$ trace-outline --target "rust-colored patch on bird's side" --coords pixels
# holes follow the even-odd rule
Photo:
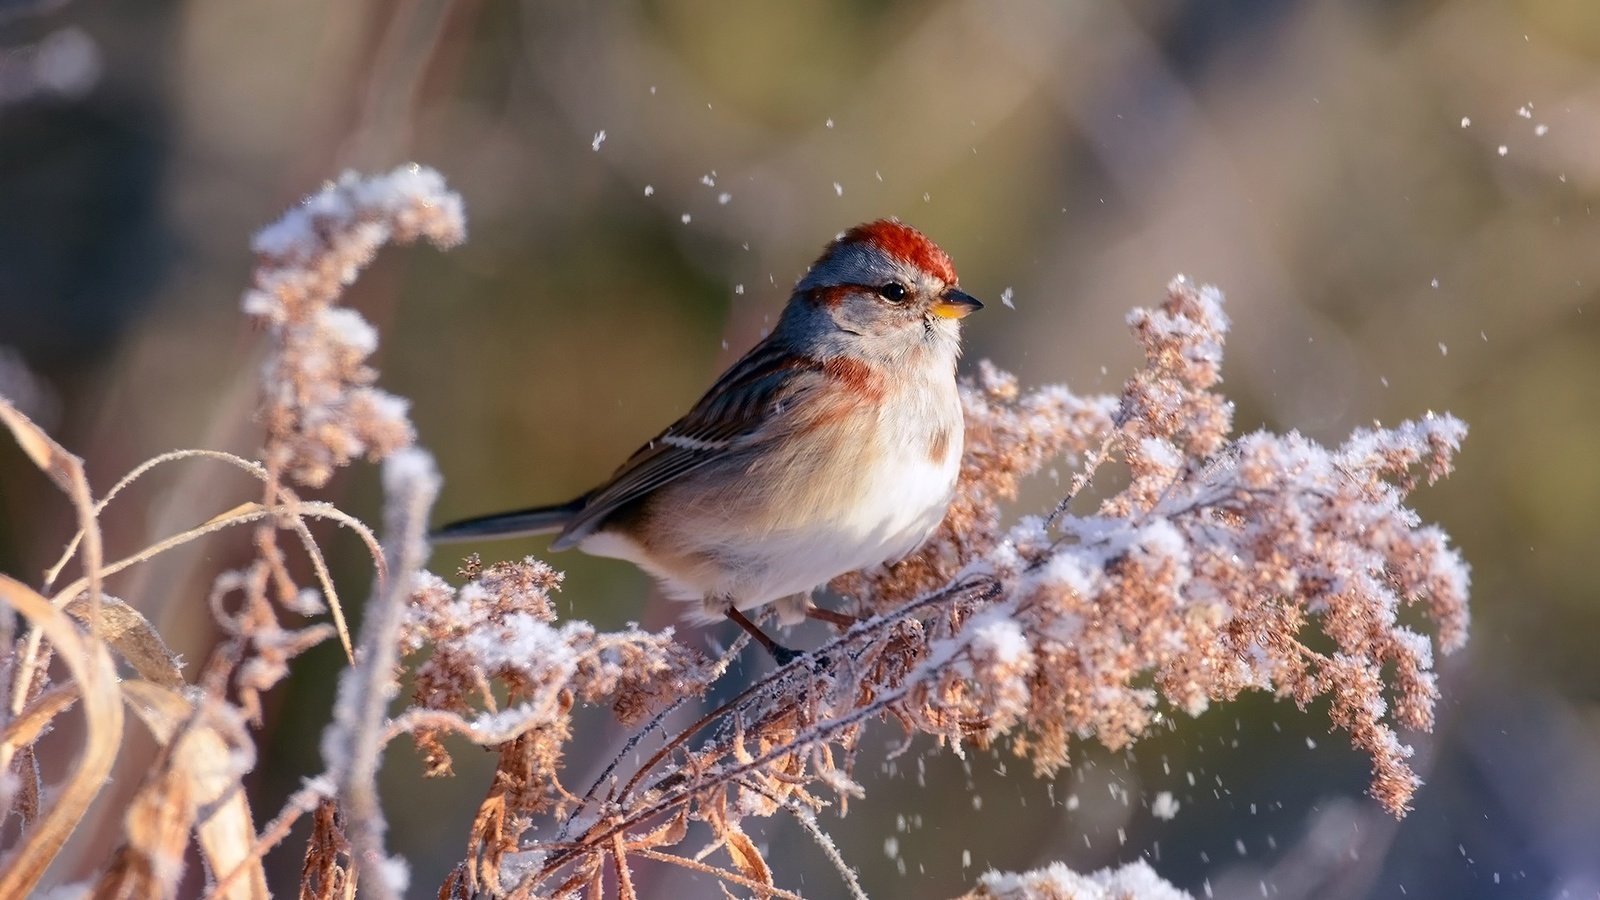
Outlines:
[[[957,279],[952,261],[946,252],[924,234],[913,227],[892,219],[881,219],[854,227],[839,239],[839,243],[866,242],[873,244],[892,256],[908,262],[921,270],[937,277],[947,284],[955,284]]]
[[[856,399],[876,401],[883,396],[882,379],[865,363],[849,358],[837,357],[827,361],[823,367],[825,375],[838,382]]]
[[[940,428],[933,436],[929,447],[928,458],[935,465],[941,466],[945,463],[950,444],[950,434],[948,429]]]
[[[833,424],[881,403],[885,395],[883,379],[865,363],[847,358],[835,358],[827,361],[821,367],[824,376],[839,386],[839,390],[824,390],[817,393],[815,401],[808,404],[808,413],[803,416],[805,431]]]

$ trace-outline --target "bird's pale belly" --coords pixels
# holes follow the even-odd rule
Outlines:
[[[632,539],[607,532],[591,534],[581,545],[584,552],[630,560],[659,578],[670,597],[704,604],[688,617],[708,622],[721,617],[730,603],[745,610],[810,590],[843,573],[900,559],[917,548],[941,522],[953,492],[961,451],[958,428],[938,459],[927,453],[928,439],[901,444],[909,452],[894,459],[868,459],[833,448],[809,459],[787,460],[796,476],[777,479],[755,475],[727,481],[726,490],[707,491],[703,485],[664,493],[661,502],[678,503],[672,531],[654,531],[654,546],[642,547]],[[770,489],[772,485],[786,485],[781,494]]]

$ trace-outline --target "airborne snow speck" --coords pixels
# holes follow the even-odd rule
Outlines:
[[[844,190],[842,184],[838,182],[833,182],[833,188],[837,196],[842,196]]]
[[[1180,807],[1180,803],[1176,800],[1170,791],[1162,791],[1157,794],[1151,807],[1152,815],[1163,820],[1170,821],[1175,817]]]
[[[607,132],[603,129],[594,134],[591,145],[593,151],[598,151],[607,137]]]
[[[654,194],[654,190],[653,185],[647,184],[644,188],[643,192],[646,197],[652,196]]]
[[[1471,123],[1471,118],[1463,116],[1459,125],[1463,128],[1470,127]]]
[[[1497,151],[1498,155],[1504,157],[1508,155],[1509,149],[1507,145],[1502,144],[1498,146]]]
[[[1006,286],[1001,293],[1001,301],[1007,308],[1014,309],[1016,308],[1013,301],[1014,293],[1012,286]]]

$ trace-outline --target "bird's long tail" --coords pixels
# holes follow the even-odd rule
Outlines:
[[[509,538],[561,530],[585,506],[587,495],[562,504],[485,515],[453,522],[436,529],[429,537],[437,542],[452,542],[478,538]]]

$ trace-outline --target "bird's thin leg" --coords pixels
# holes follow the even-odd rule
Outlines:
[[[798,651],[788,648],[778,643],[764,632],[738,609],[730,604],[726,611],[726,616],[746,632],[770,654],[779,665],[786,665],[803,654]]]
[[[832,624],[842,629],[849,629],[860,621],[858,617],[814,606],[808,606],[805,611],[806,617]]]

